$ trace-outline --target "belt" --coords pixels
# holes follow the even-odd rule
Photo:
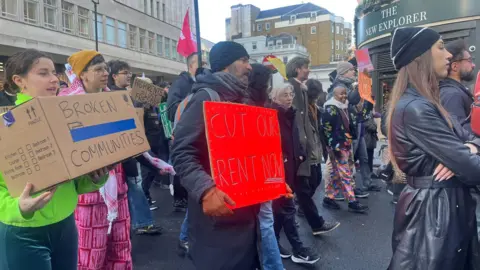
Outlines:
[[[439,182],[440,181],[435,181],[433,176],[407,176],[407,181],[408,185],[416,189],[424,189],[447,188],[459,188],[466,187],[466,185],[464,184],[455,177],[452,178],[448,180]]]

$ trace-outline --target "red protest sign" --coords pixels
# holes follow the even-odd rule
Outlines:
[[[238,104],[215,102],[204,102],[204,116],[212,176],[218,188],[230,196],[236,202],[235,209],[275,199],[286,193],[285,175],[278,118],[275,110]]]
[[[480,70],[477,74],[477,78],[475,86],[474,95],[476,97],[476,101],[478,101],[478,99],[480,96]]]
[[[356,50],[355,53],[359,73],[363,73],[365,70],[369,72],[374,70],[374,69],[370,56],[368,48],[366,48],[364,49]]]

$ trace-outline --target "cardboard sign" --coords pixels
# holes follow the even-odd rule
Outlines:
[[[16,106],[0,106],[0,114],[3,114],[14,108]]]
[[[204,116],[212,176],[218,188],[228,194],[236,203],[235,209],[275,199],[286,193],[284,165],[277,111],[269,109],[238,104],[215,102],[204,102]]]
[[[173,131],[172,122],[168,119],[167,104],[166,102],[162,103],[161,103],[159,107],[160,115],[166,138],[171,138],[172,136]]]
[[[158,86],[149,83],[139,78],[135,78],[131,94],[133,100],[141,103],[147,106],[152,107],[157,107],[162,101],[166,93],[164,89]]]
[[[142,108],[136,108],[136,112],[139,122],[140,120],[141,126],[142,128],[146,127],[144,125],[144,109]]]
[[[374,70],[374,67],[371,60],[369,53],[368,48],[366,48],[364,49],[356,50],[355,53],[356,58],[358,66],[358,70],[360,74],[361,73],[365,71],[369,72]]]
[[[135,109],[127,93],[122,91],[115,92],[59,97],[39,97],[16,107],[2,116],[3,122],[0,127],[0,168],[10,193],[14,197],[19,196],[28,181],[34,185],[34,192],[41,191],[53,186],[144,152],[150,149],[148,142],[140,122],[136,115]]]
[[[367,76],[367,75],[363,73],[359,73],[359,83],[358,87],[359,93],[362,99],[366,100],[373,104],[375,104],[375,102],[372,97],[372,79]]]

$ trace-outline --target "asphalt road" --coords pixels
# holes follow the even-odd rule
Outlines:
[[[342,210],[334,211],[325,209],[320,205],[324,194],[321,187],[315,196],[320,213],[328,220],[336,219],[341,222],[341,226],[329,234],[319,237],[314,237],[309,229],[305,218],[298,217],[301,226],[300,231],[304,242],[318,252],[321,258],[314,266],[307,269],[338,270],[374,270],[387,268],[391,254],[391,238],[394,207],[390,202],[392,197],[383,190],[377,193],[371,193],[369,199],[361,199],[361,202],[367,204],[370,208],[370,212],[365,215],[354,214],[347,211],[347,202],[341,202]],[[172,212],[172,198],[168,191],[153,186],[152,191],[159,207],[154,213],[157,223],[166,228],[166,232],[159,236],[134,236],[132,241],[133,251],[134,269],[139,270],[195,270],[189,260],[178,256],[177,249],[178,237],[184,214]],[[304,269],[306,268],[294,264],[289,260],[284,260],[284,265],[287,270]],[[281,240],[285,247],[290,247],[284,236]],[[384,186],[380,181],[376,180],[378,184]]]

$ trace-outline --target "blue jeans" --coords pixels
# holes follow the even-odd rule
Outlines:
[[[180,235],[179,237],[180,241],[188,242],[188,208],[187,211],[185,215],[184,221],[182,222]]]
[[[262,203],[258,217],[260,225],[261,239],[261,260],[264,270],[284,270],[283,265],[278,245],[277,239],[275,235],[274,226],[274,220],[272,208],[272,201]]]
[[[131,226],[133,230],[135,230],[153,225],[154,225],[154,221],[151,213],[149,204],[140,184],[136,182],[138,178],[132,177],[127,177],[128,191],[127,195],[129,204],[129,208],[131,219]]]

